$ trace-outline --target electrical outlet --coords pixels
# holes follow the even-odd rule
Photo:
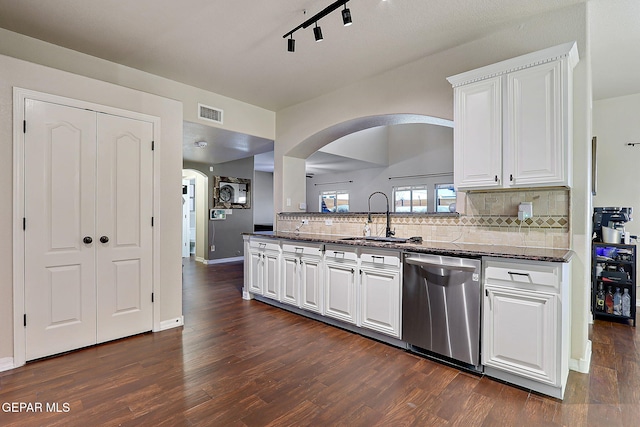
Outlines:
[[[211,245],[210,250],[211,252],[215,251],[215,245]]]
[[[302,225],[307,225],[309,224],[309,220],[305,219],[303,219],[302,221],[301,219]]]
[[[286,201],[286,206],[289,207],[291,206],[291,198],[287,198]]]
[[[333,222],[331,219],[326,219],[325,221],[325,225],[330,226],[334,223]]]

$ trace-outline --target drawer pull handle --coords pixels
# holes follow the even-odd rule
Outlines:
[[[298,251],[303,252],[304,250],[304,248],[300,247],[295,247],[295,252],[300,252]]]
[[[382,261],[384,264],[384,256],[378,256],[372,255],[372,262],[375,263],[376,261],[376,259],[378,259]]]
[[[514,272],[508,271],[508,274],[511,275],[517,275],[521,276],[530,277],[530,274],[528,273]]]
[[[258,243],[259,247],[262,248],[266,248],[266,243]]]
[[[341,251],[333,251],[334,255],[334,256],[338,257],[336,256],[341,255],[344,259],[345,253]]]

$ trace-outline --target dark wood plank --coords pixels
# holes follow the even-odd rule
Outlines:
[[[224,426],[304,425],[319,426],[437,426],[592,425],[612,427],[638,425],[640,416],[640,336],[635,328],[598,320],[589,328],[594,352],[590,374],[571,372],[564,401],[550,399],[485,377],[473,375],[378,342],[265,304],[241,299],[243,263],[207,266],[186,260],[183,288],[185,327],[156,333],[140,335],[38,361],[12,371],[0,373],[0,402],[69,403],[68,413],[8,413],[0,410],[0,425],[21,427],[40,426]]]

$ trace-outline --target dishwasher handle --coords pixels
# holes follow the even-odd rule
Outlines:
[[[476,271],[476,266],[467,264],[452,264],[436,261],[425,260],[425,259],[414,257],[408,257],[403,260],[407,263],[423,267],[434,267],[449,270],[465,271],[472,272]]]

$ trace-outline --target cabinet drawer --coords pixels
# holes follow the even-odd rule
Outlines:
[[[274,251],[279,251],[280,246],[278,242],[276,241],[263,240],[251,239],[250,241],[250,245],[251,249],[269,250]]]
[[[283,243],[283,252],[290,254],[298,255],[303,256],[301,255],[308,256],[321,256],[322,254],[321,247],[317,246],[304,245],[292,243]]]
[[[509,286],[526,289],[547,288],[547,291],[552,290],[558,290],[561,282],[561,273],[562,269],[556,263],[536,262],[532,261],[528,262],[521,261],[515,262],[504,261],[492,259],[485,260],[484,277],[485,283],[500,283],[504,284],[508,283]]]
[[[383,253],[371,253],[367,252],[361,254],[361,261],[367,264],[377,266],[375,265],[384,266],[390,266],[399,268],[400,264],[400,259],[399,255],[395,254]]]
[[[355,252],[347,250],[340,246],[335,247],[327,246],[325,250],[325,258],[329,261],[336,261],[341,262],[346,261],[355,263],[357,260],[357,255]]]

